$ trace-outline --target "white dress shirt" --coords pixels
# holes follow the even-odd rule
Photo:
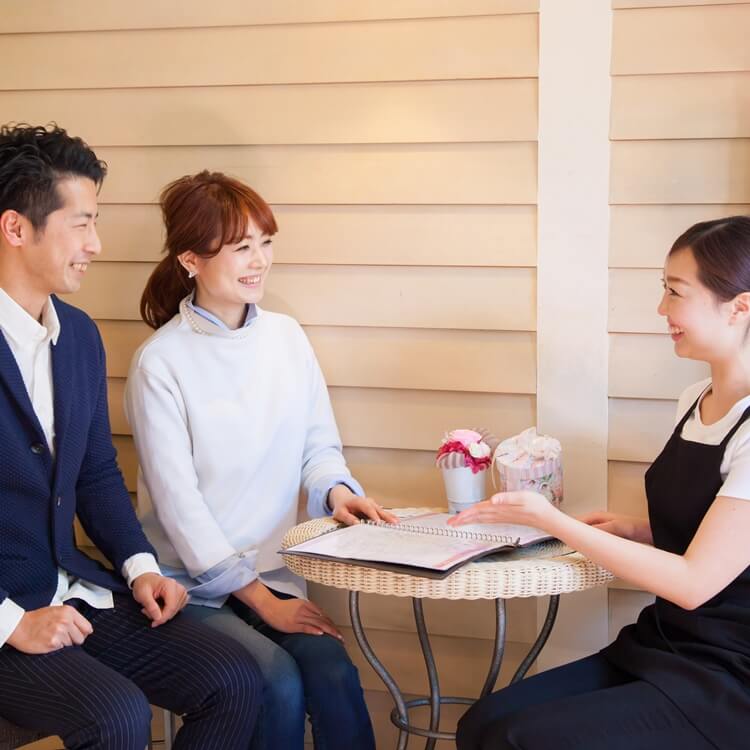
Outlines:
[[[48,298],[43,311],[41,324],[35,320],[0,287],[0,330],[13,354],[52,455],[55,451],[53,383],[50,348],[57,343],[60,331],[60,323],[52,301]],[[98,609],[114,607],[112,593],[103,587],[72,577],[63,569],[58,568],[58,587],[50,604],[59,606],[68,599],[78,598]],[[17,626],[26,611],[8,597],[0,605],[0,647],[5,643]],[[153,555],[149,553],[139,553],[128,558],[123,564],[121,572],[130,586],[135,578],[146,572],[161,572]]]

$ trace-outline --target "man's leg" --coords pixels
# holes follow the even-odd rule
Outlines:
[[[188,604],[182,616],[199,622],[210,628],[233,638],[253,655],[262,674],[264,683],[262,709],[252,748],[256,750],[299,750],[304,743],[305,701],[301,675],[294,659],[281,648],[242,619],[227,606],[219,609]]]
[[[230,638],[209,630],[181,615],[157,628],[152,628],[135,601],[128,595],[115,595],[115,610],[96,610],[84,604],[79,605],[80,612],[91,621],[94,629],[82,648],[105,665],[131,680],[141,689],[151,703],[168,709],[183,716],[183,726],[177,736],[175,747],[180,750],[247,750],[255,727],[262,694],[262,681],[255,661],[242,646]]]
[[[0,715],[17,725],[61,736],[67,748],[78,750],[143,750],[148,743],[151,715],[149,701],[134,683],[102,664],[78,647],[69,647],[44,655],[23,654],[6,645],[0,651]]]

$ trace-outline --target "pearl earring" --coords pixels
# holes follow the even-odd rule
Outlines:
[[[197,272],[193,270],[190,270],[188,274],[188,278],[190,279],[194,278],[197,274]]]

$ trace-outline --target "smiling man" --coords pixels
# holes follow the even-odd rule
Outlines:
[[[161,575],[154,553],[135,516],[116,461],[108,418],[104,350],[95,324],[83,312],[61,301],[57,296],[78,290],[91,261],[102,251],[96,228],[98,190],[106,174],[106,166],[83,141],[56,127],[3,126],[0,137],[0,715],[18,725],[62,736],[67,748],[143,750],[149,736],[150,702],[185,716],[179,747],[209,749],[247,748],[256,722],[260,692],[257,667],[245,650],[232,641],[176,616],[187,600],[184,588]],[[75,515],[115,570],[109,570],[77,549],[74,536]]]

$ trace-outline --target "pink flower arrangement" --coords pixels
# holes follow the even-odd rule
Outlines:
[[[463,465],[471,469],[474,474],[487,469],[490,465],[492,460],[490,447],[482,439],[481,434],[473,430],[459,429],[447,433],[437,453],[436,462],[440,465],[440,459],[449,454],[459,454],[463,456]]]

